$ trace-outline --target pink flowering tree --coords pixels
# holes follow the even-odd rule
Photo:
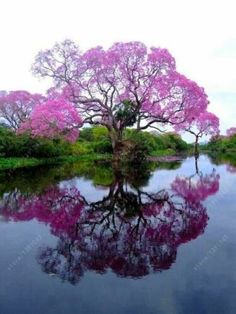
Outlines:
[[[234,135],[236,135],[236,127],[233,127],[229,128],[226,132],[227,136],[230,137]]]
[[[42,103],[37,104],[34,108],[28,120],[22,123],[19,130],[20,133],[28,132],[33,136],[41,136],[49,138],[54,138],[61,137],[69,141],[74,142],[78,138],[79,132],[79,126],[81,125],[82,121],[75,107],[70,103],[62,99],[51,100],[49,99]]]
[[[44,99],[43,95],[37,94],[32,94],[26,91],[10,91],[12,92],[1,93],[0,98],[0,117],[7,122],[12,129],[16,131],[19,127],[21,123],[25,122],[29,117],[35,105],[41,103]]]
[[[41,52],[37,55],[32,69],[35,75],[42,77],[50,77],[53,81],[53,86],[49,92],[49,97],[53,98],[62,95],[75,106],[83,118],[83,123],[98,124],[105,126],[108,130],[112,145],[115,153],[122,142],[123,131],[128,126],[132,126],[139,130],[150,128],[158,128],[165,124],[177,125],[192,121],[192,117],[198,117],[200,113],[207,109],[208,100],[203,88],[199,87],[196,83],[177,72],[174,57],[165,49],[153,47],[149,49],[141,42],[116,43],[106,50],[101,47],[92,48],[82,53],[73,41],[67,40],[49,49]]]
[[[197,157],[199,153],[198,149],[199,139],[200,138],[204,135],[215,136],[219,134],[219,119],[215,114],[205,111],[201,113],[200,112],[199,116],[192,116],[192,120],[188,121],[187,120],[180,126],[177,125],[176,128],[177,131],[181,131],[183,130],[190,133],[190,134],[194,135],[195,139],[194,147],[195,155]]]

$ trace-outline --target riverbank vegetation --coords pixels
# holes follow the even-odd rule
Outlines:
[[[218,136],[214,137],[206,144],[201,146],[201,150],[204,151],[208,151],[212,153],[223,154],[231,154],[236,153],[236,134],[231,134],[233,135],[223,136]]]
[[[79,139],[74,143],[67,142],[62,139],[49,139],[38,137],[32,137],[26,134],[17,134],[9,128],[4,127],[0,127],[0,169],[6,169],[26,167],[56,163],[71,162],[78,160],[110,160],[112,157],[112,144],[106,128],[101,126],[88,127],[81,130]],[[186,154],[191,146],[184,141],[180,136],[174,133],[162,133],[138,132],[132,129],[127,129],[124,134],[123,149],[123,157],[131,162],[146,159],[147,156],[165,156]]]

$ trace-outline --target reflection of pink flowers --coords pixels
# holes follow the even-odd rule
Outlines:
[[[184,178],[178,177],[175,180],[172,184],[172,189],[176,192],[178,196],[182,196],[183,198],[187,199],[189,203],[194,203],[198,202],[203,201],[209,196],[214,194],[218,191],[219,187],[219,175],[217,175],[214,171],[211,175],[205,176],[202,175],[188,178]]]
[[[62,232],[66,231],[68,233],[73,229],[81,214],[81,211],[83,207],[83,203],[81,199],[79,191],[75,188],[67,189],[60,189],[57,187],[53,187],[55,188],[48,189],[44,194],[40,195],[34,195],[30,197],[19,195],[17,200],[17,204],[18,210],[12,212],[11,203],[8,203],[6,208],[3,208],[2,211],[4,215],[16,221],[25,221],[35,219],[39,221],[49,225],[53,230],[57,230],[57,232]]]

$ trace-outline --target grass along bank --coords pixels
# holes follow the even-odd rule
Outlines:
[[[111,159],[111,155],[105,154],[89,154],[91,155],[69,156],[63,156],[48,158],[44,158],[22,157],[8,157],[6,158],[0,157],[0,170],[4,170],[21,168],[28,167],[34,167],[42,165],[50,165],[54,164],[71,163],[78,161],[90,161],[109,160]]]

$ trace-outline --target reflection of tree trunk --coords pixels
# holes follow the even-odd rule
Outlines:
[[[200,157],[195,154],[195,166],[196,174],[199,174],[198,161],[198,157]]]

